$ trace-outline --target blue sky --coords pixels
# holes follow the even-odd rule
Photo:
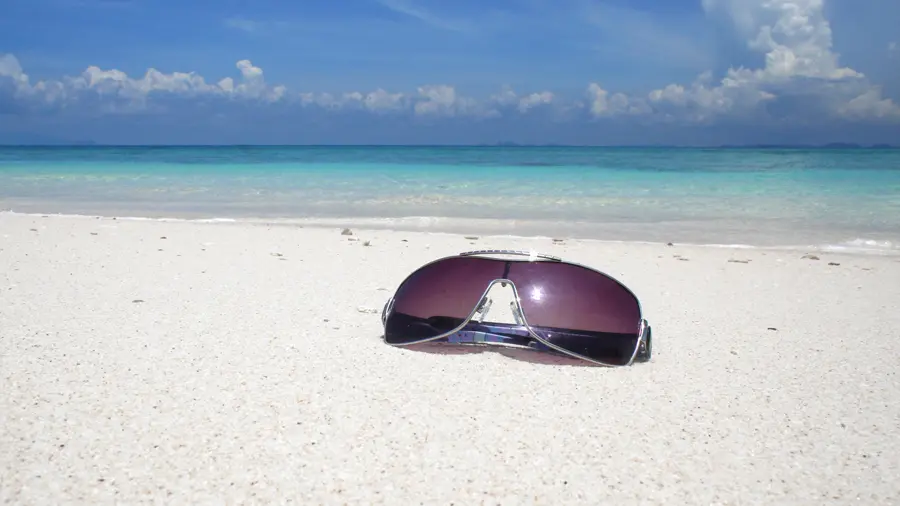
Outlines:
[[[205,143],[487,143],[503,141],[590,144],[696,144],[851,141],[900,143],[900,3],[893,0],[308,0],[290,2],[221,0],[0,0],[0,142]]]

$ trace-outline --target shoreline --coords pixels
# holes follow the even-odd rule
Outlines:
[[[748,250],[842,254],[891,257],[900,256],[900,241],[857,237],[839,242],[816,244],[765,244],[661,240],[623,239],[603,238],[567,233],[573,230],[560,230],[558,234],[549,233],[553,225],[560,225],[558,221],[516,220],[428,216],[386,217],[283,217],[279,218],[257,217],[199,217],[177,216],[142,216],[111,214],[87,214],[52,212],[23,212],[10,209],[2,209],[0,215],[31,217],[52,217],[68,219],[93,219],[171,223],[183,223],[314,228],[322,229],[349,228],[363,230],[423,233],[435,235],[474,236],[509,239],[533,239],[546,240],[561,239],[603,244],[625,244],[666,245],[670,243],[688,247]],[[532,226],[533,233],[502,233],[497,230],[506,226],[513,227],[522,223]],[[577,232],[578,225],[591,226],[591,222],[578,222],[574,228]]]

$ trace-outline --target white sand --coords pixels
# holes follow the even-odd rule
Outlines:
[[[555,245],[546,239],[482,238],[474,241],[451,235],[357,230],[370,248],[328,229],[28,216],[0,213],[0,503],[51,504],[74,502],[238,503],[293,500],[307,504],[380,503],[403,504],[897,504],[900,499],[900,263],[896,257],[821,255],[821,260],[800,259],[803,253],[590,242]],[[589,264],[619,277],[639,295],[654,329],[654,360],[620,369],[588,367],[566,360],[542,362],[493,351],[448,354],[388,347],[381,340],[380,314],[358,312],[358,307],[378,309],[410,271],[439,256],[483,248],[534,248]]]

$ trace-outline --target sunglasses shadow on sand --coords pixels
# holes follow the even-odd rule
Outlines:
[[[560,354],[544,352],[537,350],[496,346],[459,346],[453,343],[445,342],[428,342],[419,344],[405,346],[406,349],[419,352],[443,355],[462,355],[486,353],[497,353],[506,357],[530,363],[544,365],[557,365],[581,367],[596,367],[605,368],[605,366],[584,361],[580,359]]]

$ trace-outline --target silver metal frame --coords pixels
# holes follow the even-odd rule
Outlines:
[[[399,347],[408,346],[430,342],[445,338],[463,330],[476,315],[492,287],[498,283],[511,285],[515,300],[516,307],[523,322],[521,326],[525,327],[532,338],[546,346],[563,354],[605,367],[622,367],[632,365],[642,348],[647,353],[651,353],[650,330],[649,322],[643,317],[643,310],[638,297],[625,285],[614,277],[606,273],[579,263],[565,261],[558,257],[530,251],[514,250],[477,250],[440,258],[423,265],[411,273],[398,285],[398,289],[416,272],[429,265],[451,258],[466,256],[496,255],[527,256],[527,260],[516,259],[512,261],[539,261],[562,262],[584,268],[610,278],[621,286],[635,298],[639,308],[638,339],[629,361],[625,364],[609,364],[563,349],[540,337],[528,322],[515,283],[507,279],[497,279],[490,281],[480,299],[466,319],[456,328],[440,335],[406,343],[388,343],[383,333],[382,340],[387,344]],[[500,346],[517,348],[534,349],[529,347],[501,343],[485,342],[476,343],[453,343],[464,346]],[[384,305],[381,317],[383,327],[386,327],[387,320],[393,310],[394,295]]]

